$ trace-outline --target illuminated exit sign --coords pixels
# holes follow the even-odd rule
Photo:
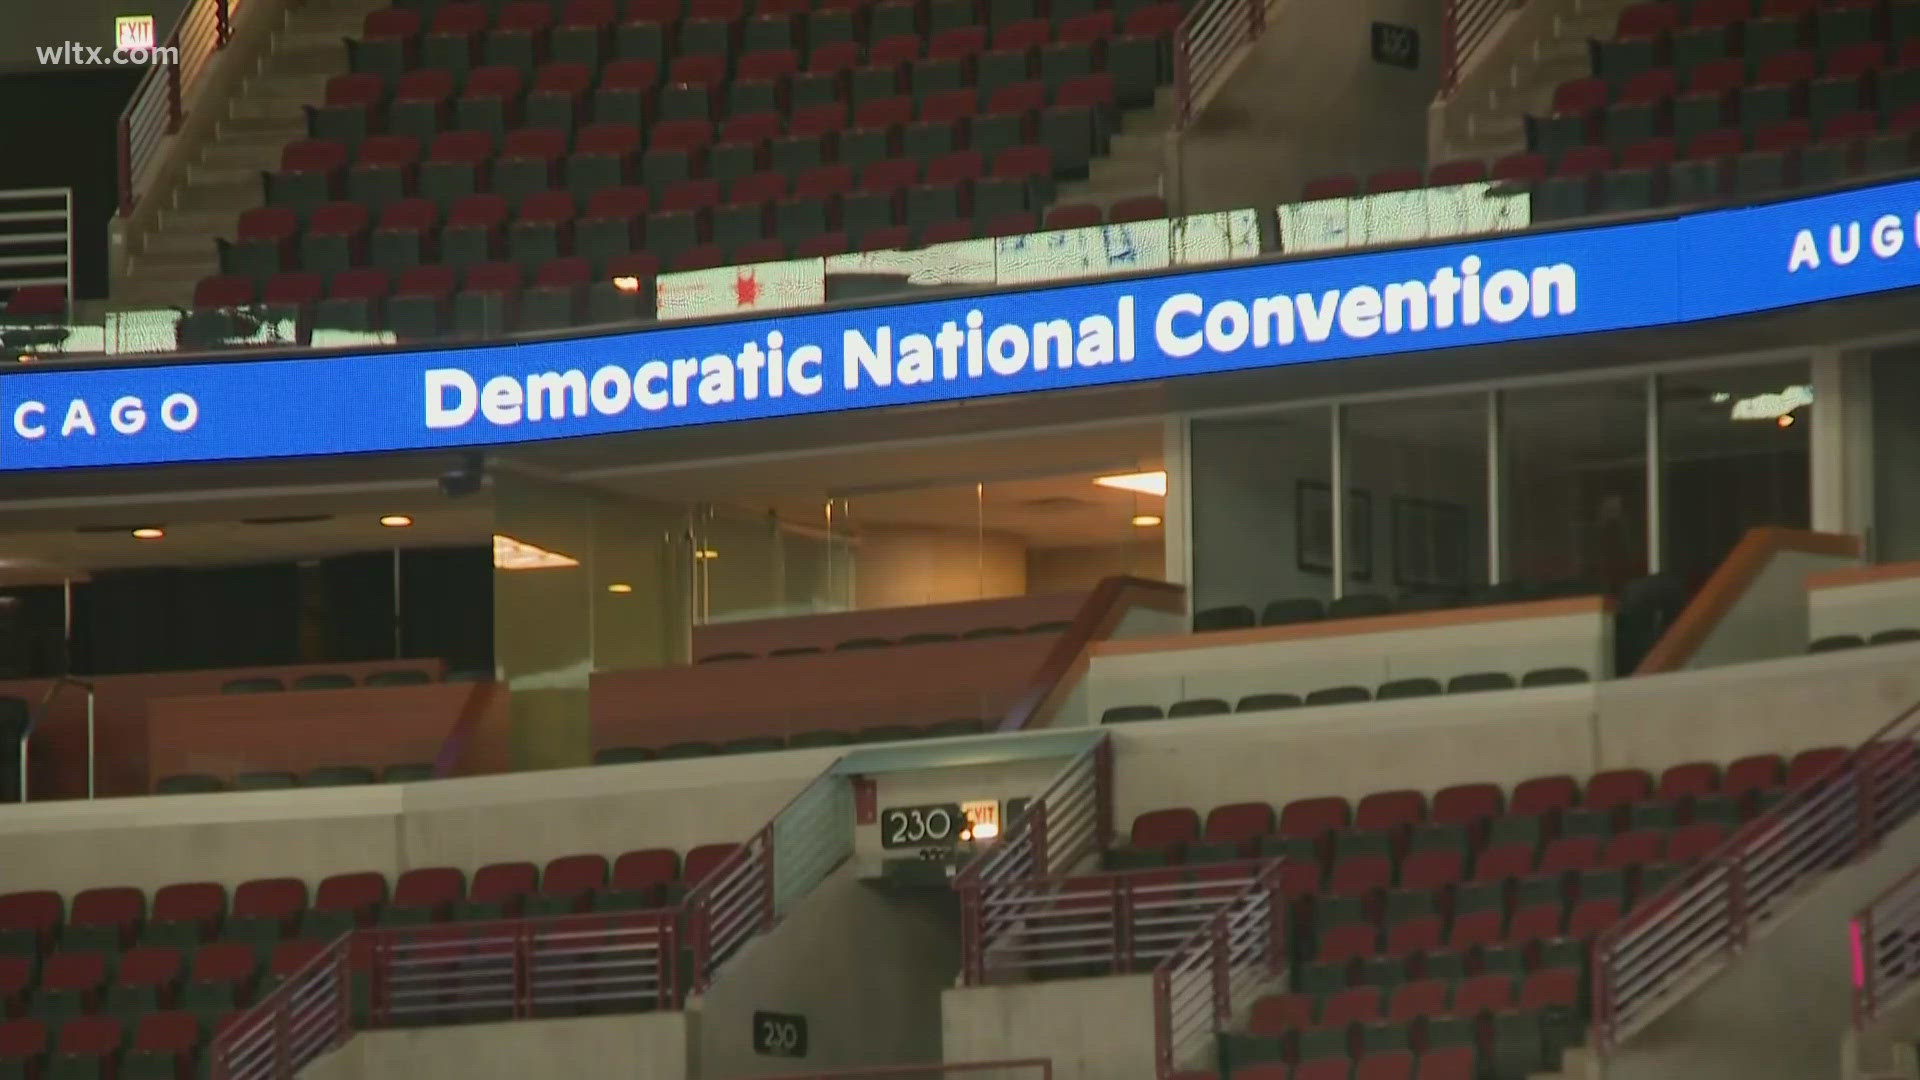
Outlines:
[[[156,39],[155,22],[152,15],[116,16],[115,23],[115,36],[116,48],[122,50],[150,50],[154,47]]]

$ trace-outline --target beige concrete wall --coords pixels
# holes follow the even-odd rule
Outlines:
[[[653,845],[685,850],[697,844],[743,840],[838,756],[832,749],[448,780],[423,784],[62,802],[0,808],[0,860],[10,883],[69,892],[104,885],[136,885],[150,890],[180,880],[213,880],[232,886],[251,878],[290,875],[313,881],[331,874],[372,869],[393,876],[415,866],[453,865],[470,871],[489,862],[595,851],[610,855]]]
[[[1591,684],[1114,726],[1117,829],[1124,830],[1138,812],[1168,806],[1210,807],[1245,799],[1278,802],[1321,795],[1357,796],[1403,786],[1430,792],[1450,784],[1491,780],[1510,784],[1529,776],[1565,773],[1581,777],[1606,768],[1633,767],[1655,770],[1696,759],[1725,763],[1748,754],[1857,744],[1920,697],[1920,645],[1898,645]]]
[[[523,1021],[359,1033],[345,1045],[301,1071],[302,1080],[517,1080],[534,1077],[633,1077],[648,1080],[680,1080],[696,1074],[689,1056],[690,1019],[680,1012]]]
[[[1805,581],[1810,574],[1857,565],[1858,558],[1781,550],[1775,554],[1686,662],[1690,670],[1736,662],[1794,655],[1804,652],[1808,640],[1809,604]]]
[[[1572,665],[1596,674],[1610,669],[1612,616],[1596,611],[1511,618],[1319,637],[1305,637],[1114,655],[1095,654],[1089,667],[1087,699],[1094,718],[1115,705],[1154,704],[1164,706],[1186,698],[1217,697],[1232,703],[1243,695],[1264,692],[1301,693],[1349,683],[1371,688],[1394,678],[1433,677],[1441,681],[1464,672],[1498,670],[1517,677],[1532,669]]]
[[[948,989],[942,994],[943,1042],[946,1061],[974,1061],[1051,1058],[1055,1080],[1147,1080],[1154,1075],[1154,1032],[1151,975],[1131,975],[1089,979],[1059,980],[1019,985]]]
[[[698,1016],[700,1076],[734,1077],[888,1064],[938,1062],[941,1054],[940,992],[952,983],[959,968],[956,912],[926,896],[892,896],[858,879],[853,863],[847,863],[810,893],[772,932],[755,940],[723,966],[713,988],[693,1006]],[[753,1050],[753,1013],[758,1010],[802,1015],[808,1022],[808,1054],[802,1059],[757,1056]]]
[[[1809,587],[1809,640],[1832,635],[1855,634],[1865,637],[1881,630],[1920,626],[1920,574],[1848,584]]]

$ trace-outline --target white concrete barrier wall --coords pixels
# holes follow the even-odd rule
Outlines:
[[[1806,580],[1810,640],[1849,633],[1865,638],[1879,631],[1920,627],[1920,563],[1911,562],[1859,568],[1854,570],[1810,575]]]
[[[1572,600],[1401,615],[1100,644],[1095,648],[1086,679],[1086,705],[1094,721],[1113,706],[1147,704],[1164,706],[1190,698],[1221,698],[1232,704],[1244,695],[1269,692],[1307,693],[1330,686],[1357,685],[1372,690],[1391,680],[1426,677],[1442,681],[1467,672],[1501,671],[1517,679],[1529,670],[1574,666],[1597,678],[1611,673],[1612,613],[1598,597]]]
[[[477,1024],[367,1032],[355,1035],[349,1042],[301,1071],[302,1080],[519,1080],[536,1077],[627,1077],[648,1080],[681,1080],[697,1074],[690,1059],[689,1018],[678,1012]]]
[[[1154,1028],[1151,975],[1130,975],[1091,979],[1059,980],[1016,985],[948,989],[942,996],[944,1057],[948,1061],[1001,1061],[1032,1058],[1051,1059],[1054,1080],[1150,1080],[1154,1075]]]

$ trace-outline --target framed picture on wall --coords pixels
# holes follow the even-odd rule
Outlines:
[[[1300,479],[1296,484],[1296,539],[1297,567],[1304,572],[1331,574],[1333,568],[1333,528],[1331,490],[1327,483]],[[1346,512],[1346,568],[1350,580],[1371,581],[1373,573],[1373,545],[1371,533],[1371,497],[1364,489],[1348,489]]]
[[[1396,496],[1392,502],[1394,578],[1399,588],[1444,590],[1465,588],[1471,582],[1470,519],[1466,507],[1455,503]]]

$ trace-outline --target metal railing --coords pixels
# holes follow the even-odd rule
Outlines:
[[[1185,15],[1177,28],[1173,44],[1174,76],[1177,110],[1177,126],[1182,129],[1190,125],[1205,94],[1230,73],[1237,50],[1258,39],[1265,27],[1265,0],[1200,0]]]
[[[948,1077],[967,1077],[971,1080],[1052,1080],[1053,1072],[1051,1059],[1017,1059],[1006,1060],[933,1064],[873,1066],[829,1071],[756,1076],[755,1080],[926,1080]]]
[[[32,286],[60,286],[70,303],[74,295],[72,221],[73,196],[71,187],[0,189],[0,293]]]
[[[681,997],[678,971],[680,908],[352,931],[335,940],[217,1035],[208,1051],[211,1080],[285,1080],[350,1037],[354,1030],[527,1018],[573,1012],[584,1007],[638,1010],[679,1008]],[[364,987],[364,1007],[356,1007],[357,989]]]
[[[1920,758],[1913,739],[1920,731],[1920,704],[1905,711],[1830,770],[1794,788],[1780,804],[1734,833],[1721,847],[1595,941],[1592,996],[1596,1042],[1604,1052],[1658,1016],[1670,999],[1707,974],[1711,964],[1739,953],[1815,877],[1855,861],[1920,809]]]
[[[29,760],[32,737],[40,722],[47,716],[61,691],[70,686],[82,690],[86,696],[86,798],[95,799],[97,792],[97,744],[95,688],[91,682],[67,676],[54,678],[36,708],[30,711],[18,741],[18,801],[25,804],[30,798],[30,775]]]
[[[976,984],[1007,975],[1108,975],[1151,970],[1215,918],[1221,907],[1241,894],[1260,877],[1265,864],[1251,861],[1204,867],[1189,878],[1186,866],[1067,878],[1040,878],[972,886],[964,904],[972,919],[997,929],[985,943],[971,973]]]
[[[710,986],[720,966],[756,935],[771,929],[790,907],[834,871],[853,851],[853,818],[851,786],[847,778],[829,769],[796,795],[777,816],[705,876],[684,898],[693,957],[692,988],[700,992]]]
[[[998,842],[965,865],[954,880],[961,897],[962,977],[971,986],[985,980],[985,957],[1003,933],[1017,926],[1021,907],[1011,898],[1025,894],[1037,898],[1055,883],[1042,881],[1067,874],[1106,846],[1112,834],[1112,739],[1103,732],[1098,741],[1073,758],[1015,821],[1010,822]],[[996,900],[992,909],[984,904],[989,890]]]
[[[1503,14],[1520,6],[1526,0],[1447,0],[1443,13],[1442,30],[1441,91],[1444,96],[1456,87],[1461,71],[1487,42]]]
[[[1873,899],[1849,923],[1849,939],[1854,992],[1853,1019],[1855,1029],[1863,1029],[1879,1018],[1883,1006],[1895,999],[1920,980],[1920,867],[1916,867]]]
[[[1281,975],[1287,963],[1286,909],[1280,860],[1259,863],[1252,878],[1213,914],[1209,921],[1160,962],[1152,974],[1157,1077],[1166,1080],[1201,1046],[1232,1023],[1237,1003]]]
[[[214,54],[228,44],[232,36],[232,11],[242,0],[190,0],[164,45],[173,51],[156,50],[155,56],[167,59],[148,68],[119,118],[116,129],[119,212],[124,216],[132,213],[146,187],[168,136],[177,133],[186,113],[186,103]]]

